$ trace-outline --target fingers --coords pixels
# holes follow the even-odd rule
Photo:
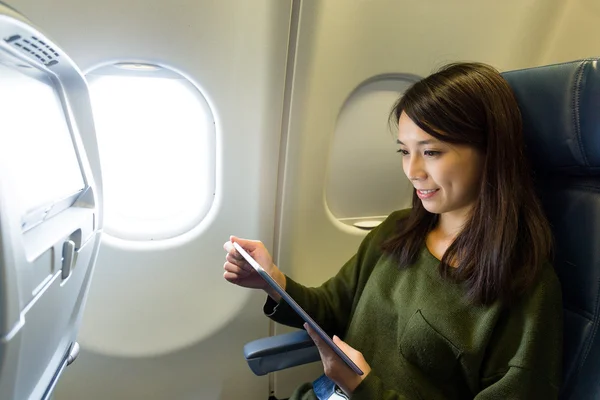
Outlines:
[[[244,239],[234,236],[230,236],[230,242],[236,242],[246,250],[246,251],[251,252],[258,248],[260,248],[264,247],[261,241]]]
[[[308,323],[304,323],[304,327],[309,335],[315,343],[319,351],[322,360],[331,360],[335,359],[342,362],[336,352],[325,342],[322,339],[317,333],[317,332],[312,329]],[[362,357],[362,354],[339,338],[336,334],[333,337],[333,342],[349,357],[354,360],[355,356],[359,356]],[[347,366],[344,364],[345,368]]]
[[[267,270],[271,270],[272,261],[271,256],[261,241],[242,239],[235,236],[230,236],[230,240],[225,243],[223,247],[231,257],[227,260],[241,266],[247,265],[245,268],[250,269],[250,266],[236,249],[233,245],[233,243],[237,243],[257,261],[261,266]]]
[[[242,255],[235,249],[234,244],[237,243],[256,260],[257,263],[268,273],[283,287],[285,287],[285,278],[283,274],[279,273],[263,243],[259,241],[242,239],[235,236],[230,236],[230,240],[224,243],[223,247],[226,252],[226,262],[224,265],[225,272],[224,276],[226,280],[247,287],[253,287],[263,289],[269,285],[259,276],[250,263],[248,263]],[[277,300],[277,296],[273,295],[272,297]]]
[[[250,253],[257,249],[264,249],[264,246],[261,241],[242,239],[235,236],[230,236],[230,240],[224,244],[224,248],[227,252],[235,254],[237,258],[243,259],[239,254],[233,245],[234,242],[239,244],[245,250]]]
[[[226,261],[224,264],[224,270],[240,276],[247,276],[250,271],[243,268],[239,265],[235,263],[229,262],[231,261]]]
[[[332,339],[333,341],[344,353],[349,354],[347,353],[355,350],[351,347],[336,335],[334,335]]]
[[[223,277],[231,283],[239,284],[244,278],[249,277],[252,271],[245,269],[238,264],[227,261],[222,265],[225,271]],[[226,257],[230,257],[229,253]]]
[[[340,358],[327,343],[325,343],[315,331],[305,322],[304,327],[309,335],[315,343],[319,351],[324,370],[325,375],[339,386],[346,394],[350,396],[366,376],[370,373],[371,369],[361,353],[347,344],[338,337],[334,335],[333,339],[334,343],[363,371],[363,375],[358,375],[345,363]]]
[[[224,250],[228,253],[226,256],[226,260],[231,263],[235,264],[241,267],[243,267],[247,264],[245,260],[234,247],[231,241],[227,241],[223,246]]]
[[[315,344],[319,351],[320,353],[320,338],[309,325],[309,324],[305,322],[303,325],[304,328]]]
[[[320,356],[322,362],[325,375],[327,376],[335,382],[336,368],[336,364],[338,364],[337,356],[328,344],[324,343],[318,334],[305,322],[304,327],[311,338],[315,344],[319,352]]]
[[[231,272],[225,271],[223,275],[224,279],[226,279],[228,282],[236,284],[240,279],[240,277],[236,274]]]
[[[323,342],[321,338],[312,328],[308,323],[305,323],[304,326],[305,329],[315,344],[319,351],[322,360],[326,358],[330,357],[333,351],[327,344]]]
[[[230,253],[233,249],[234,252],[235,250],[231,241],[228,241],[224,243],[223,247],[226,252]]]
[[[250,272],[252,268],[245,260],[242,256],[236,253],[228,253],[226,256],[226,260],[227,262],[237,266],[243,270]]]
[[[234,258],[238,260],[243,260],[243,257],[239,254],[235,248],[232,243],[234,243],[231,241],[229,241],[224,243],[223,247],[226,252]]]

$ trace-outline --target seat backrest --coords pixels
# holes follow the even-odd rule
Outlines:
[[[600,335],[598,331],[600,311],[600,84],[599,59],[586,59],[567,63],[507,72],[503,74],[515,92],[523,118],[527,154],[534,171],[537,189],[553,231],[555,246],[554,265],[562,286],[564,310],[564,336],[563,381],[560,399],[600,399]]]
[[[78,353],[77,338],[100,244],[102,227],[102,186],[99,156],[87,83],[81,71],[63,50],[23,16],[0,1],[0,345],[0,400],[45,400],[49,398],[66,366],[72,363]]]

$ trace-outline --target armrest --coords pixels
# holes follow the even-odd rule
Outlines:
[[[314,343],[306,331],[302,330],[296,332],[259,339],[248,343],[244,346],[244,355],[251,369],[255,374],[260,376],[272,372],[320,360],[319,352]]]

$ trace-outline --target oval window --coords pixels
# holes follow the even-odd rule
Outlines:
[[[158,240],[171,238],[191,230],[205,217],[213,202],[215,190],[215,122],[208,103],[197,87],[189,80],[172,70],[152,65],[123,63],[103,67],[92,71],[87,76],[95,122],[103,181],[104,203],[104,230],[109,235],[128,240]]]

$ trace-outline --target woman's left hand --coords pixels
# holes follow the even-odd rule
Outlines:
[[[370,373],[371,369],[361,353],[347,344],[338,337],[334,336],[332,341],[363,371],[363,375],[356,374],[333,350],[328,344],[324,342],[318,334],[305,322],[304,327],[305,328],[317,347],[323,363],[325,375],[334,382],[349,396],[352,394],[366,376]]]

